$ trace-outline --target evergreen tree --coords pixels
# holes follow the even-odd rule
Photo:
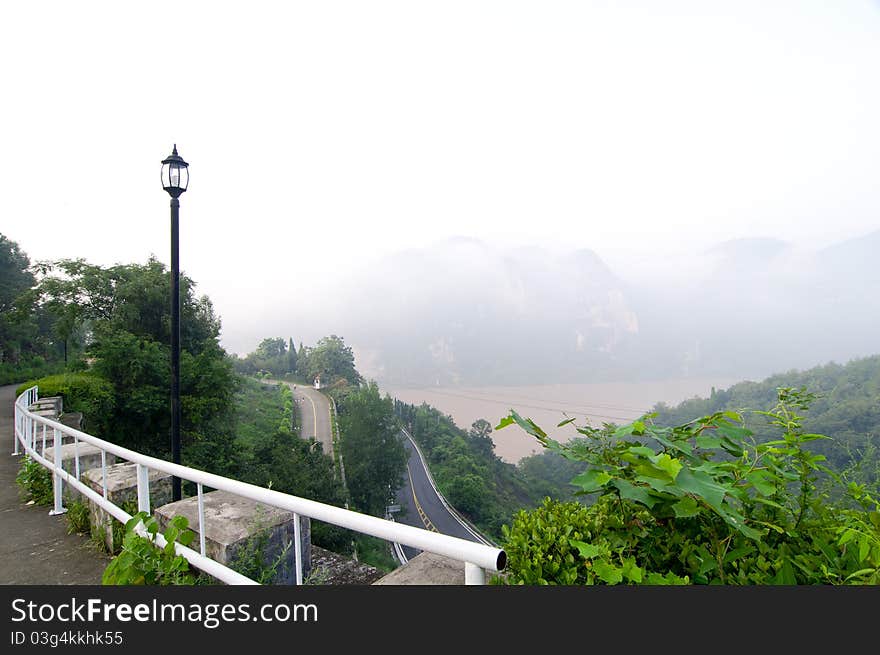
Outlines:
[[[288,371],[293,374],[297,368],[297,354],[292,337],[289,338],[288,355]]]

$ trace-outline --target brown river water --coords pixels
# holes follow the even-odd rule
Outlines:
[[[690,398],[709,396],[712,387],[724,390],[738,380],[699,378],[688,378],[660,381],[628,383],[561,384],[532,386],[457,387],[405,388],[383,388],[382,391],[404,402],[418,405],[425,402],[452,417],[459,427],[468,429],[474,421],[483,417],[494,426],[513,409],[522,416],[530,418],[558,441],[565,441],[578,434],[572,424],[557,429],[556,424],[568,418],[575,418],[575,424],[600,426],[604,422],[624,423],[635,419],[661,401],[673,405]],[[523,457],[541,451],[538,442],[515,424],[492,433],[496,454],[505,461],[514,463]]]

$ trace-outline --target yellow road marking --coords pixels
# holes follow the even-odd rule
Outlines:
[[[417,511],[423,523],[427,529],[439,533],[437,529],[427,516],[420,504],[416,495],[409,464],[407,462],[407,470],[413,497]]]
[[[308,393],[304,392],[305,396],[311,404],[313,409],[313,433],[314,431],[313,437],[318,441],[317,428],[317,416],[315,403]]]

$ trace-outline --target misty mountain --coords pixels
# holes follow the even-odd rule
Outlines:
[[[624,267],[616,272],[593,250],[555,251],[539,247],[501,248],[474,239],[458,238],[384,257],[347,280],[334,323],[346,326],[346,339],[355,349],[359,371],[388,385],[510,384],[614,381],[693,376],[756,377],[783,370],[880,352],[880,313],[873,298],[879,276],[870,259],[880,245],[880,232],[815,252],[804,252],[783,241],[772,239],[741,239],[718,244],[683,261],[658,254],[652,271],[635,277]]]
[[[558,255],[539,248],[497,249],[474,239],[457,238],[427,249],[408,251],[383,259],[343,287],[349,290],[339,322],[352,328],[346,333],[357,354],[359,368],[389,384],[524,383],[538,379],[561,381],[581,379],[584,369],[609,367],[638,331],[638,319],[626,299],[628,293],[624,285],[595,253],[585,249]]]

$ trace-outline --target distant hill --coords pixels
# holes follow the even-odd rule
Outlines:
[[[743,381],[723,390],[713,390],[711,397],[688,400],[674,407],[659,404],[654,409],[658,414],[656,422],[663,425],[679,425],[706,414],[729,409],[767,410],[775,406],[778,387],[803,387],[819,396],[805,414],[804,428],[806,432],[818,433],[831,437],[831,441],[812,442],[810,450],[825,453],[834,469],[841,470],[850,464],[853,457],[857,461],[864,460],[867,479],[877,483],[880,479],[880,355],[852,360],[844,365],[832,363],[800,371],[794,370],[772,376],[760,382]],[[747,425],[760,436],[778,435],[778,429],[770,427],[764,417],[746,412]]]
[[[638,332],[638,319],[628,303],[625,286],[593,251],[585,250],[560,254],[537,248],[501,250],[472,239],[454,239],[428,249],[400,253],[359,274],[344,302],[352,327],[351,338],[358,355],[359,368],[369,369],[384,381],[393,384],[526,383],[542,378],[555,381],[576,380],[587,370],[606,367]]]
[[[475,239],[459,238],[385,257],[344,283],[335,323],[346,326],[345,335],[355,350],[359,369],[383,383],[398,386],[560,383],[675,378],[691,376],[752,377],[880,352],[880,304],[876,300],[880,271],[874,260],[880,248],[880,231],[814,252],[805,252],[777,239],[739,239],[722,243],[683,259],[656,253],[655,272],[634,280],[627,270],[615,271],[593,250],[554,251],[537,247],[505,249]]]

